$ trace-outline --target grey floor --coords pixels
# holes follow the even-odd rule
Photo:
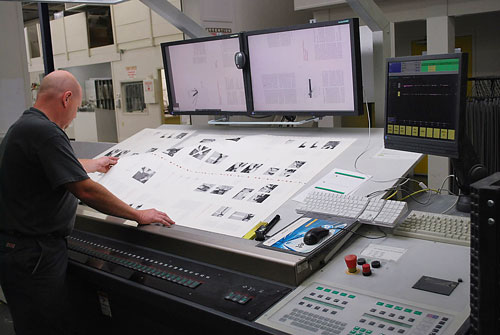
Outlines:
[[[13,324],[11,316],[8,308],[6,304],[1,301],[0,302],[0,334],[5,335],[14,335],[15,333],[13,328]]]

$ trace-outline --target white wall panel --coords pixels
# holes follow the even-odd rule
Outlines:
[[[88,49],[88,37],[87,28],[86,13],[79,13],[70,16],[64,17],[64,22],[66,34],[67,48],[68,52],[84,50]]]
[[[50,21],[50,26],[52,42],[53,54],[55,55],[62,54],[66,54],[66,40],[64,22],[64,18],[54,20]]]

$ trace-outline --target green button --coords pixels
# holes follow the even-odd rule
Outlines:
[[[356,330],[359,330],[361,328],[357,326],[352,329]]]
[[[331,289],[324,289],[325,292],[331,292]]]
[[[334,294],[338,294],[339,292],[340,291],[335,291],[335,290],[331,292]]]
[[[419,315],[421,315],[423,313],[419,311],[414,311],[414,314]]]
[[[365,332],[367,330],[363,328],[362,329],[361,327],[360,332]]]
[[[385,307],[389,308],[393,308],[393,305],[391,304],[386,304]]]
[[[349,295],[348,298],[352,298],[351,299],[355,298],[355,295]]]
[[[383,302],[377,302],[376,305],[381,306],[385,305],[384,304]]]
[[[410,309],[406,308],[405,310],[404,308],[404,312],[411,313],[412,311],[412,309]]]
[[[402,310],[403,308],[404,307],[396,306],[395,309],[398,310]]]
[[[350,334],[356,334],[356,332],[357,331],[354,330],[350,331]]]
[[[323,290],[323,287],[318,287],[315,289],[319,290]]]
[[[342,293],[339,295],[343,296],[347,296],[347,293]]]
[[[372,331],[371,330],[367,330],[366,333],[367,334],[372,334]]]

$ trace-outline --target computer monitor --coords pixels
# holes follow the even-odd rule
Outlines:
[[[242,40],[240,34],[227,35],[170,42],[161,44],[169,103],[168,111],[172,114],[210,115],[223,114],[247,114],[247,109],[243,71],[235,66],[235,54],[242,50]]]
[[[363,115],[360,45],[358,18],[332,22],[326,22],[250,32],[245,33],[247,43],[251,89],[252,114],[311,115],[319,116],[326,115]]]
[[[459,158],[459,143],[464,131],[464,121],[467,75],[467,54],[457,53],[449,54],[405,57],[387,59],[386,96],[385,119],[385,148],[395,149],[455,158]]]
[[[386,148],[409,151],[426,154],[450,157],[454,172],[461,194],[456,206],[459,211],[470,212],[470,184],[486,176],[486,169],[480,163],[464,128],[465,114],[465,105],[467,78],[467,54],[463,53],[448,54],[404,57],[387,59],[385,122],[385,133],[384,142]]]

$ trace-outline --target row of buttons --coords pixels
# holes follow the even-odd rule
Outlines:
[[[405,329],[401,328],[396,331],[400,334],[404,334],[406,331]],[[389,326],[388,325],[387,330],[391,331],[395,331],[397,329],[393,326]],[[382,329],[385,328],[386,325],[384,323],[380,323],[379,325],[378,323],[378,328]],[[376,325],[376,322],[372,321],[368,321],[367,325],[374,326]],[[358,321],[361,323],[366,323],[367,321],[367,320],[363,318]]]
[[[354,295],[339,291],[326,288],[324,288],[319,286],[315,289],[318,290],[323,291],[327,293],[331,293],[337,295],[337,294],[341,296],[346,297],[346,296],[351,299],[353,299],[357,296]],[[309,295],[313,295],[314,297],[315,293],[313,292]],[[323,296],[321,296],[319,295],[317,296],[321,298]]]
[[[84,240],[76,238],[70,236],[69,240],[77,241],[94,247],[100,248],[134,258],[136,258],[141,261],[150,262],[153,264],[170,268],[174,270],[184,272],[191,275],[198,276],[203,278],[210,279],[210,276],[196,272],[176,266],[143,257],[144,256],[137,255],[120,250],[112,248],[107,246]],[[107,253],[100,253],[94,250],[75,245],[71,243],[69,246],[71,249],[75,249],[79,248],[93,254],[97,255],[101,255],[101,254],[105,255]]]
[[[185,277],[177,275],[172,273],[166,272],[156,268],[147,266],[142,264],[130,261],[125,259],[95,251],[96,250],[89,249],[79,246],[72,246],[72,249],[107,261],[121,265],[125,267],[167,280],[171,282],[191,288],[195,288],[202,284],[201,282]]]
[[[299,304],[299,305],[303,306],[304,305],[309,308],[313,307],[313,304],[307,304],[306,306],[304,301],[300,301]],[[330,310],[328,308],[324,308],[323,307],[322,312],[328,313]],[[318,306],[314,306],[314,309],[319,311],[322,307]],[[333,315],[337,314],[337,311],[333,310],[329,313]]]
[[[413,310],[409,308],[405,308],[400,306],[395,306],[392,304],[388,304],[390,303],[385,304],[382,302],[377,302],[376,305],[379,306],[383,306],[387,308],[394,308],[394,309],[399,311],[403,311],[407,313],[412,313],[412,312],[416,315],[422,315],[422,312],[417,310],[413,311]]]
[[[243,305],[245,304],[253,298],[236,292],[229,292],[224,298],[225,300],[229,300]]]
[[[407,318],[403,315],[399,315],[398,318],[400,320],[404,320]],[[386,315],[387,313],[386,311],[382,310],[378,312],[380,313],[378,314],[382,315]],[[412,322],[413,322],[416,320],[412,317],[408,317],[407,321]],[[393,317],[395,317],[398,316],[394,313],[390,313],[386,316]],[[373,307],[370,311],[370,312],[374,313],[378,310],[374,308]]]
[[[336,303],[342,302],[340,303],[343,305],[349,304],[347,303],[349,302],[344,300],[342,301],[337,298],[333,299],[332,297],[326,297],[325,300],[328,301],[332,301]],[[317,298],[323,298],[323,295],[318,295]],[[310,292],[310,296],[314,296],[315,295],[313,291],[311,294]]]

